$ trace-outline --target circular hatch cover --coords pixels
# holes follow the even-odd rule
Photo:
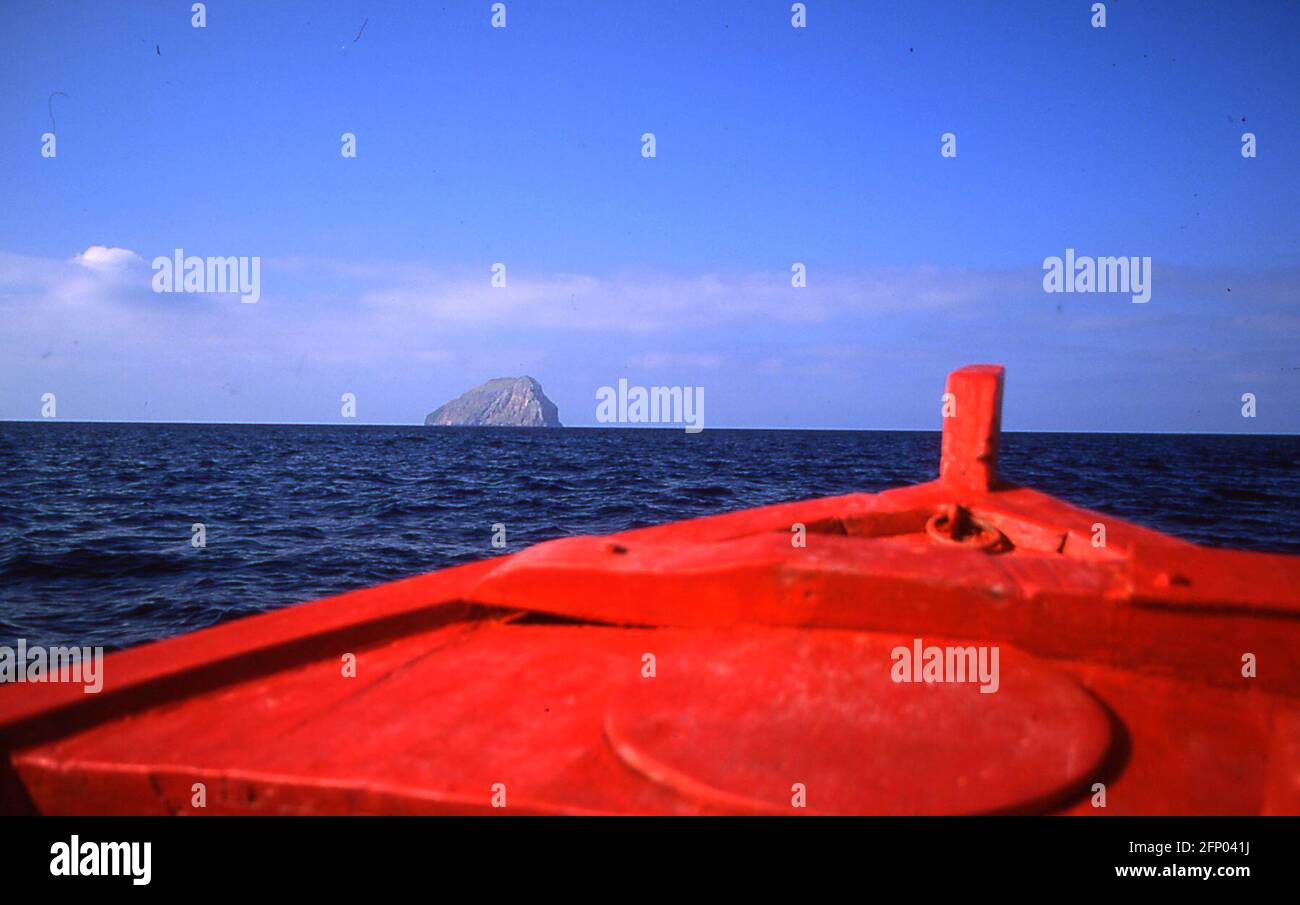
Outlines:
[[[1008,645],[984,648],[984,682],[894,681],[915,668],[899,651],[933,662],[933,647],[942,652],[944,675],[958,678],[947,648],[980,650],[978,643],[927,638],[918,646],[912,637],[831,631],[695,632],[656,653],[656,677],[639,681],[611,700],[605,719],[606,737],[620,760],[643,776],[701,804],[739,812],[851,814],[960,814],[1039,809],[1089,787],[1110,746],[1111,724],[1103,707],[1070,677]],[[981,687],[991,688],[996,661],[996,692],[981,692]],[[801,787],[806,810],[795,809]]]

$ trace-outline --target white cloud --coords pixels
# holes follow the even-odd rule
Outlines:
[[[432,366],[463,362],[467,348],[495,352],[523,341],[531,351],[558,348],[569,334],[582,344],[591,333],[611,337],[633,367],[724,368],[736,363],[729,348],[712,348],[711,336],[727,347],[736,327],[775,325],[789,334],[789,344],[764,349],[756,365],[767,370],[813,366],[799,345],[820,340],[799,330],[867,325],[871,337],[884,317],[910,318],[911,347],[954,342],[953,330],[967,342],[970,330],[1031,329],[1025,315],[1053,313],[1056,301],[1042,294],[1038,266],[1012,271],[924,268],[880,268],[836,272],[810,267],[807,288],[792,288],[788,272],[688,274],[653,272],[607,274],[539,273],[509,266],[507,287],[493,288],[490,271],[449,273],[418,262],[340,261],[305,258],[264,260],[261,302],[242,306],[225,295],[154,294],[147,259],[124,247],[93,245],[71,258],[39,258],[0,253],[0,313],[8,324],[3,349],[15,363],[70,336],[106,352],[129,347],[152,359],[197,358],[274,364],[288,360],[329,366],[379,364],[397,359]],[[1294,272],[1238,278],[1231,309],[1221,305],[1222,275],[1169,272],[1182,292],[1213,290],[1215,315],[1266,318],[1259,326],[1293,327]],[[1134,311],[1097,298],[1094,311],[1080,311],[1072,326],[1078,331],[1130,324]],[[1181,318],[1188,310],[1170,299],[1164,313]],[[672,333],[693,333],[687,349],[673,341]],[[1061,323],[1053,318],[1036,328],[1056,333]]]
[[[1038,265],[1012,271],[906,268],[839,271],[810,267],[808,288],[790,287],[788,272],[687,274],[646,271],[608,274],[543,273],[509,265],[507,288],[493,289],[487,268],[450,272],[419,262],[263,259],[261,301],[245,305],[229,294],[153,293],[149,253],[98,244],[76,254],[45,258],[0,252],[0,380],[10,388],[0,399],[0,416],[31,417],[30,402],[48,390],[67,394],[70,417],[309,420],[333,417],[339,392],[369,388],[371,418],[387,404],[391,420],[405,420],[413,398],[417,407],[486,377],[524,373],[601,380],[625,367],[706,372],[715,385],[759,376],[821,388],[847,374],[941,372],[966,360],[1063,361],[1086,354],[1088,372],[1140,360],[1149,371],[1153,357],[1175,370],[1186,366],[1175,354],[1204,361],[1222,350],[1225,368],[1254,365],[1268,343],[1267,361],[1280,360],[1295,333],[1297,272],[1287,270],[1248,276],[1162,270],[1169,290],[1144,307],[1104,295],[1074,300],[1063,318],[1056,297],[1043,295]]]
[[[134,252],[124,248],[92,245],[76,256],[74,261],[84,267],[98,271],[104,271],[117,270],[141,261],[140,257]]]
[[[675,368],[689,368],[712,369],[720,367],[724,360],[721,355],[706,353],[682,353],[666,351],[652,351],[633,356],[627,361],[631,367],[648,369]]]
[[[361,302],[384,315],[410,323],[432,320],[457,326],[522,327],[637,333],[706,328],[739,321],[769,321],[794,324],[819,323],[841,318],[912,313],[968,307],[999,300],[1016,291],[1031,292],[1039,287],[1034,273],[947,271],[928,269],[866,271],[810,277],[808,287],[795,289],[784,272],[757,274],[623,274],[609,275],[509,273],[506,287],[492,288],[487,272],[475,278],[453,277],[430,270],[422,275],[405,270],[401,282],[365,291]]]

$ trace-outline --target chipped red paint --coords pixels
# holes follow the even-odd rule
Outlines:
[[[1005,483],[996,474],[1003,371],[976,365],[949,375],[954,412],[945,420],[940,479],[900,490],[784,504],[600,537],[559,539],[507,556],[272,612],[107,657],[103,693],[86,696],[78,685],[28,685],[0,688],[0,811],[56,814],[179,813],[1300,813],[1300,558],[1206,549]],[[998,684],[895,682],[895,652],[922,644],[1000,652]],[[357,677],[344,678],[341,660],[355,653]],[[206,809],[193,808],[195,783],[205,786]],[[1242,675],[1247,653],[1256,658],[1257,678]]]

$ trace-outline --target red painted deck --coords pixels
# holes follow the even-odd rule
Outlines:
[[[1300,558],[1204,549],[1001,482],[997,475],[1002,369],[976,365],[949,376],[957,414],[946,419],[939,480],[885,493],[786,504],[601,537],[559,539],[515,554],[257,616],[113,655],[104,662],[105,690],[93,696],[70,684],[0,687],[0,811],[12,813],[1075,813],[1300,813]],[[997,691],[982,693],[978,682],[896,682],[893,651],[922,645],[998,649]],[[191,806],[196,782],[206,786],[206,809]],[[356,677],[344,677],[341,657],[356,654]],[[806,547],[791,543],[796,523],[807,527]],[[1245,654],[1254,654],[1258,675],[1242,676]],[[1106,546],[1093,546],[1097,524],[1105,525]],[[1097,783],[1105,785],[1105,808],[1094,807]]]

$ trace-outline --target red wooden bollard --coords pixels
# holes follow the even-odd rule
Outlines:
[[[999,483],[998,464],[1004,368],[997,365],[970,365],[949,373],[946,384],[940,474],[941,480],[952,487],[966,490],[983,491],[994,489]]]

